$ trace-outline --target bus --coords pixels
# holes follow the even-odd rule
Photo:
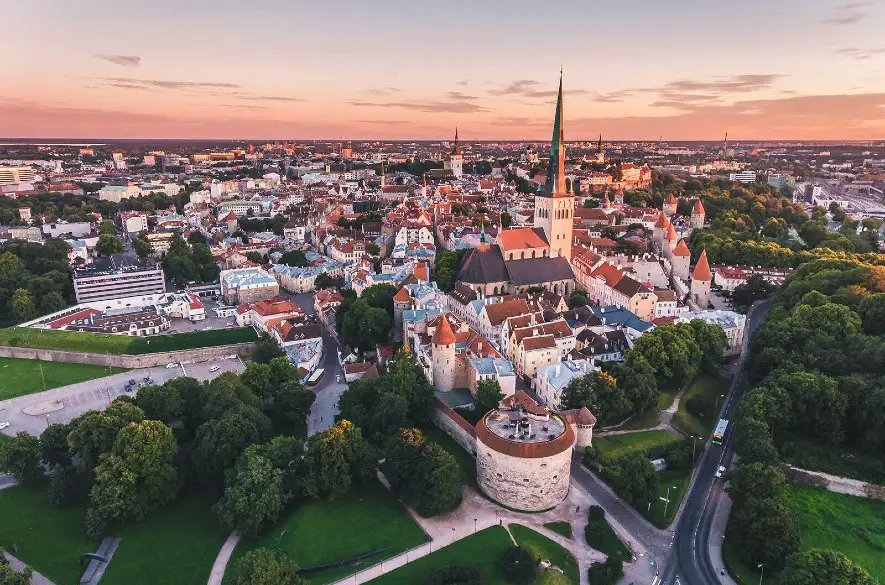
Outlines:
[[[716,445],[721,445],[725,436],[728,425],[728,419],[720,419],[717,424],[713,432],[712,439],[712,443]]]
[[[306,380],[306,385],[311,387],[316,385],[322,377],[324,372],[324,368],[319,368]]]

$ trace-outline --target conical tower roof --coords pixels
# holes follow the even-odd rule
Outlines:
[[[564,165],[566,156],[564,140],[563,119],[562,73],[561,72],[551,145],[551,151],[544,193],[547,197],[568,196],[566,186]]]
[[[447,345],[456,343],[456,338],[445,314],[443,314],[432,338],[432,343],[435,345]]]
[[[705,210],[699,197],[695,202],[692,212],[692,215],[705,215]]]
[[[666,229],[669,224],[669,221],[666,215],[662,212],[660,212],[657,220],[654,226],[655,228],[659,228]]]
[[[690,252],[684,240],[685,239],[680,239],[677,244],[673,251],[673,255],[676,256],[685,257],[690,256]]]
[[[700,281],[712,281],[712,276],[705,249],[701,253],[701,254],[692,274],[692,279]]]
[[[667,229],[666,238],[669,241],[673,241],[677,240],[678,237],[674,227],[673,227],[672,223],[670,224],[669,224]]]

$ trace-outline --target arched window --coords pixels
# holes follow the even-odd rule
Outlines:
[[[526,252],[522,251],[520,253],[520,259],[525,259],[525,253]]]

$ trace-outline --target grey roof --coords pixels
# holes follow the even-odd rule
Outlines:
[[[458,274],[457,281],[462,282],[480,284],[509,281],[508,274],[503,257],[498,246],[480,245],[468,254]]]
[[[563,280],[574,279],[574,274],[568,261],[563,257],[543,257],[534,259],[512,260],[506,263],[506,269],[510,276],[509,280],[515,285],[532,285]]]

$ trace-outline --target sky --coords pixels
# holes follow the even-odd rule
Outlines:
[[[635,0],[628,2],[589,0],[528,1],[522,0],[410,0],[309,2],[297,0],[153,0],[149,2],[90,0],[10,0],[3,9],[4,34],[0,74],[0,136],[23,138],[451,139],[456,125],[464,139],[546,139],[550,137],[559,72],[564,71],[566,140],[612,139],[719,140],[728,132],[730,140],[861,140],[885,137],[885,1],[777,0]]]

